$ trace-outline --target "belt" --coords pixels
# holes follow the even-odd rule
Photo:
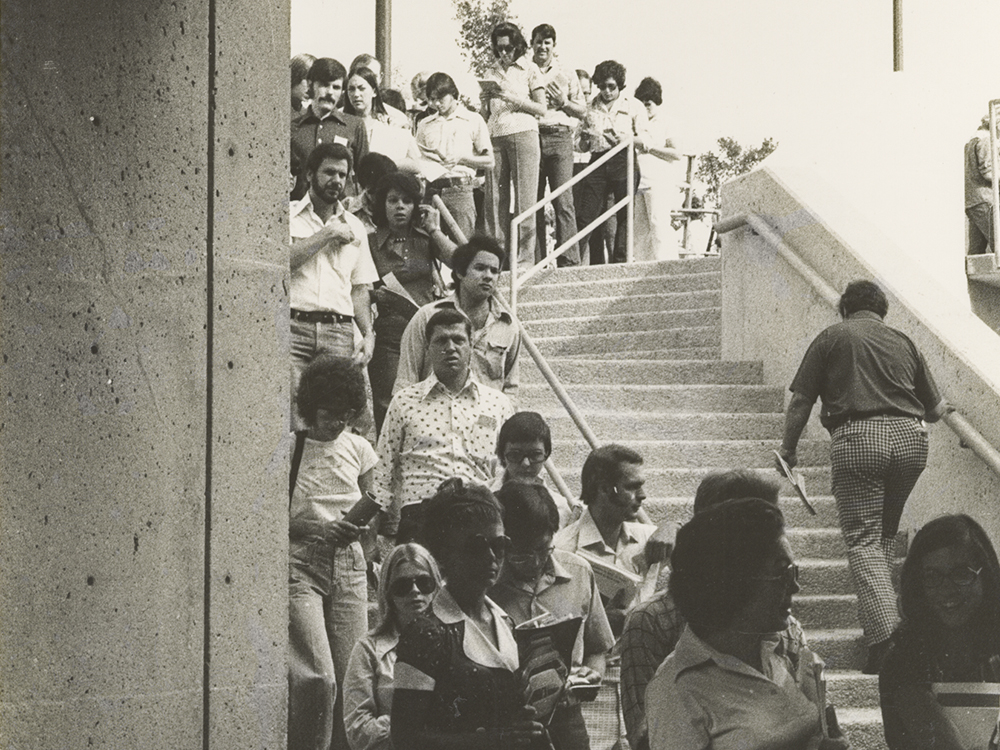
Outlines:
[[[567,125],[549,124],[551,125],[539,125],[539,132],[545,134],[550,134],[570,132],[571,128]]]
[[[474,182],[474,178],[470,176],[457,176],[455,177],[442,177],[430,183],[429,187],[436,189],[442,189],[452,187],[472,186]]]
[[[353,322],[353,317],[348,315],[343,315],[329,311],[307,311],[292,309],[290,311],[291,318],[298,321],[308,323],[336,323],[341,324]]]

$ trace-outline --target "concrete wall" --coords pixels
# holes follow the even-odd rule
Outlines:
[[[0,548],[0,746],[7,748],[278,748],[284,745],[287,546],[287,257],[277,243],[287,238],[288,4],[264,2],[81,0],[9,0],[2,13],[2,380]]]
[[[779,174],[764,168],[728,183],[723,189],[724,218],[742,213],[758,213],[838,294],[854,278],[873,278],[885,288],[891,302],[887,323],[909,334],[924,354],[943,394],[994,446],[1000,446],[1000,338],[969,310],[968,300],[949,297],[934,280],[935,269],[917,266],[911,257],[874,228],[860,221],[856,210],[826,188],[815,175],[784,170]],[[722,355],[725,360],[763,359],[766,383],[788,387],[809,343],[821,329],[840,320],[835,310],[762,238],[745,227],[723,235],[723,302]],[[928,467],[911,496],[903,521],[904,528],[915,529],[931,518],[945,512],[967,512],[982,523],[1000,548],[1000,480],[942,423],[931,426],[931,452]],[[818,405],[807,430],[816,439],[827,434],[818,423]],[[816,494],[828,494],[829,488],[811,488]]]

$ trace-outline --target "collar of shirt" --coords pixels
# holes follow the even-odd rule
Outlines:
[[[618,550],[614,548],[609,548],[596,524],[588,507],[583,513],[580,519],[578,547],[587,548],[598,544],[602,550],[610,550],[613,554]],[[618,542],[628,544],[638,543],[639,539],[632,531],[630,522],[623,522],[618,537]]]
[[[677,643],[674,652],[677,680],[685,672],[711,662],[720,669],[759,679],[771,679],[767,674],[763,674],[741,660],[731,655],[720,652],[702,640],[691,630],[690,626],[686,626]],[[778,653],[781,642],[780,633],[764,638],[761,642],[761,656],[765,672],[770,673],[769,662],[774,659],[785,659],[784,653]]]
[[[436,122],[448,122],[458,119],[467,121],[471,120],[471,113],[467,108],[460,104],[458,104],[450,115],[445,116],[438,112],[428,116],[424,121],[429,124]]]
[[[860,310],[850,314],[845,320],[874,320],[884,324],[883,318],[873,311],[867,310]]]
[[[516,68],[522,71],[528,71],[534,64],[527,52],[512,62],[505,70],[499,61],[495,61],[492,67],[495,72],[501,76],[505,76],[512,69]]]
[[[316,110],[316,102],[312,102],[310,106],[305,111],[301,119],[300,123],[315,122],[317,123],[325,120],[332,119],[342,124],[348,124],[342,113],[337,108],[330,111],[321,116]]]
[[[399,637],[398,633],[392,632],[392,633],[376,636],[373,641],[374,650],[376,658],[383,659],[385,655],[395,649],[398,643]]]
[[[317,223],[322,226],[334,219],[344,215],[346,211],[342,203],[338,201],[334,206],[334,210],[327,222],[323,221],[316,212],[311,201],[311,193],[307,192],[305,196],[297,201],[293,201],[290,205],[290,215],[294,217],[304,212],[308,212],[310,216]]]
[[[486,324],[482,330],[490,327],[495,321],[499,320],[508,324],[512,324],[513,320],[509,313],[501,308],[495,299],[491,297],[488,302],[488,312]],[[450,296],[436,303],[440,307],[450,307],[464,312],[460,305],[458,297],[458,290],[456,289]],[[477,331],[473,330],[473,336],[475,337]]]
[[[532,595],[537,595],[555,584],[569,581],[573,578],[568,571],[556,560],[554,555],[550,555],[537,581],[534,583],[518,579],[509,574],[509,567],[504,567],[499,584]]]
[[[438,592],[432,605],[433,612],[444,624],[453,624],[464,621],[463,650],[466,656],[475,662],[487,667],[501,668],[513,671],[518,668],[518,649],[508,622],[507,614],[488,597],[484,600],[494,619],[498,644],[498,648],[461,609],[445,587]]]
[[[472,396],[475,401],[479,401],[479,383],[470,367],[469,373],[466,382],[458,392],[453,392],[440,382],[433,371],[430,376],[420,383],[421,389],[421,398],[425,400],[429,398],[435,391],[442,393],[452,398],[457,397],[467,392],[471,393]]]

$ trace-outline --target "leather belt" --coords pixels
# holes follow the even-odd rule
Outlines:
[[[457,176],[455,177],[443,177],[433,181],[429,186],[435,189],[441,189],[455,187],[471,186],[474,182],[474,178],[467,176]]]
[[[353,316],[343,315],[329,311],[307,311],[292,309],[290,311],[291,318],[298,321],[308,323],[336,323],[340,324],[353,322]]]

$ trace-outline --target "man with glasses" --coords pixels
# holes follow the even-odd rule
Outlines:
[[[543,486],[550,494],[558,511],[559,521],[558,527],[562,528],[578,518],[583,508],[579,501],[567,498],[553,490],[547,484],[542,473],[544,462],[551,456],[552,442],[550,429],[541,414],[525,411],[514,414],[500,429],[496,450],[500,463],[504,470],[491,487],[495,492],[509,482]]]
[[[380,461],[375,470],[374,489],[376,496],[389,511],[383,534],[388,537],[396,536],[396,544],[413,541],[420,529],[420,502],[434,494],[444,480],[454,477],[485,485],[491,483],[496,473],[496,463],[493,452],[500,426],[513,414],[513,405],[503,393],[482,384],[471,374],[472,328],[470,321],[462,312],[453,308],[444,308],[435,312],[425,324],[426,354],[433,370],[429,377],[396,393],[389,406],[378,442]]]
[[[822,331],[809,347],[791,385],[792,396],[787,408],[784,438],[779,453],[790,468],[797,464],[796,448],[817,397],[822,399],[821,423],[831,434],[832,489],[857,594],[860,619],[870,649],[863,673],[876,674],[889,647],[889,639],[899,620],[891,575],[895,554],[895,539],[905,502],[925,467],[928,451],[926,422],[935,422],[951,409],[941,397],[921,353],[905,334],[884,324],[889,301],[876,283],[862,279],[848,284],[838,306],[843,321]]]
[[[579,556],[553,546],[553,537],[558,527],[558,514],[549,492],[541,485],[512,482],[505,485],[495,493],[505,512],[504,528],[512,543],[499,579],[489,595],[513,620],[516,626],[534,619],[541,625],[577,617],[583,619],[572,653],[570,685],[595,689],[601,682],[605,668],[606,656],[615,642],[590,565]],[[557,709],[549,725],[549,732],[553,745],[561,750],[588,750],[589,740],[579,701],[571,688],[567,698]]]
[[[430,192],[439,194],[467,241],[475,231],[477,216],[473,192],[476,182],[478,170],[488,170],[494,167],[492,144],[485,120],[477,113],[470,111],[459,102],[459,92],[453,79],[447,73],[437,72],[430,76],[426,85],[426,94],[429,105],[436,111],[420,120],[416,132],[416,140],[424,158],[441,165],[445,171],[429,183]],[[454,237],[456,243],[463,240]]]

